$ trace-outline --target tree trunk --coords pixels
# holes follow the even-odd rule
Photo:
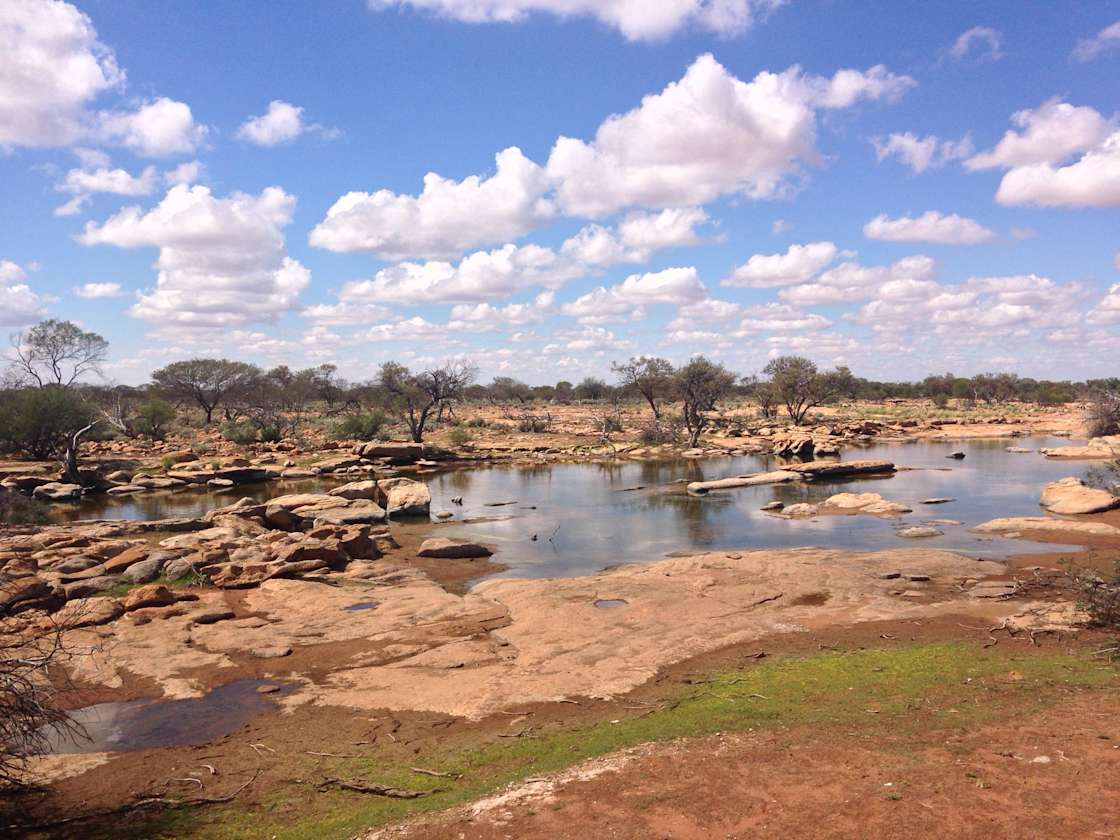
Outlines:
[[[99,421],[95,421],[71,434],[67,438],[64,466],[65,477],[68,483],[84,486],[79,468],[78,451],[80,445],[81,437],[93,428]]]

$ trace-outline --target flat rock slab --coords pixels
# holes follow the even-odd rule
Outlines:
[[[1046,532],[1061,533],[1080,536],[1120,537],[1120,528],[1103,523],[1066,520],[1039,516],[1041,517],[1015,517],[995,519],[974,527],[975,531],[983,533]]]
[[[884,460],[859,460],[846,462],[830,460],[818,460],[802,464],[795,464],[787,465],[785,469],[809,478],[822,477],[834,477],[851,475],[892,473],[896,471],[895,463]]]
[[[719,490],[782,483],[801,480],[802,476],[798,473],[787,470],[774,471],[733,477],[708,481],[692,482],[687,485],[687,493],[702,494],[715,490]]]
[[[1053,513],[1063,515],[1079,515],[1103,512],[1120,506],[1120,498],[1105,490],[1087,486],[1080,478],[1069,477],[1047,484],[1041,495],[1040,504]]]

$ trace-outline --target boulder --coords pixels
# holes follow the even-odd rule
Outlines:
[[[198,567],[189,557],[179,557],[169,560],[164,566],[163,571],[166,578],[172,581],[181,579],[196,572]]]
[[[113,588],[123,582],[120,577],[111,575],[103,575],[95,577],[63,584],[63,590],[68,600],[83,598],[101,593]]]
[[[17,611],[20,604],[51,596],[53,589],[48,582],[37,577],[30,576],[8,581],[0,582],[0,615]]]
[[[813,458],[815,446],[813,439],[806,435],[795,435],[786,437],[775,438],[772,448],[772,454],[784,457]]]
[[[871,515],[892,516],[911,512],[910,508],[903,504],[884,500],[880,493],[846,493],[836,494],[830,497],[823,503],[823,507],[831,508],[845,511],[854,511]]]
[[[154,557],[132,564],[124,571],[122,576],[130,583],[138,584],[147,583],[158,577],[163,565],[163,560],[158,557]]]
[[[389,517],[429,516],[431,495],[426,485],[421,482],[402,477],[385,479],[378,482],[380,500]]]
[[[1120,458],[1120,435],[1091,438],[1085,446],[1067,446],[1051,448],[1043,448],[1038,450],[1049,458],[1092,459],[1105,459]]]
[[[1120,507],[1120,498],[1105,490],[1089,487],[1082,480],[1075,477],[1069,477],[1047,484],[1041,495],[1040,504],[1053,513],[1063,515],[1075,515],[1096,513]]]
[[[1104,523],[1040,517],[1020,517],[998,518],[977,526],[973,529],[980,533],[1050,532],[1067,534],[1073,536],[1084,536],[1120,538],[1120,528]]]
[[[124,485],[118,485],[110,488],[105,492],[111,496],[128,495],[140,492],[144,492],[147,488],[137,485],[128,484]]]
[[[373,524],[384,522],[387,515],[385,510],[373,501],[364,499],[352,500],[347,506],[335,507],[316,512],[313,522],[315,526],[334,524],[335,525],[350,525]]]
[[[792,518],[806,518],[816,516],[820,510],[817,505],[806,503],[799,503],[791,505],[785,506],[782,512],[785,516]]]
[[[32,493],[33,497],[40,500],[57,501],[75,501],[81,498],[82,492],[82,487],[78,485],[60,482],[49,482],[35,487]]]
[[[944,533],[934,526],[920,525],[914,525],[901,528],[896,531],[898,536],[906,538],[926,538],[940,536]]]
[[[342,485],[329,491],[329,495],[349,500],[364,499],[376,501],[378,497],[378,483],[373,480],[363,480]]]
[[[152,607],[163,607],[175,603],[176,599],[174,593],[166,586],[159,584],[149,584],[132,590],[126,594],[123,603],[125,611],[130,612],[140,609]]]
[[[424,454],[424,448],[422,444],[403,442],[369,442],[356,445],[354,452],[364,458],[371,459],[385,459],[392,464],[405,464],[412,463],[423,458]]]
[[[51,571],[59,572],[63,574],[72,574],[80,572],[102,565],[98,558],[82,555],[77,555],[66,559],[63,561],[52,566]]]
[[[114,598],[99,597],[71,599],[54,615],[54,619],[59,625],[68,629],[74,629],[105,624],[119,618],[125,611],[120,601]]]
[[[117,574],[124,571],[134,564],[146,559],[153,549],[147,545],[137,545],[126,549],[105,562],[105,570],[107,574]]]
[[[418,556],[424,557],[454,559],[488,557],[493,554],[492,550],[480,544],[466,541],[461,541],[444,538],[432,538],[424,541],[418,551]]]

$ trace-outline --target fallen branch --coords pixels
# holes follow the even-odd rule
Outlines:
[[[459,780],[463,778],[463,773],[452,773],[436,771],[417,767],[412,767],[411,771],[419,774],[442,778],[449,778],[455,780]]]
[[[326,752],[306,751],[307,756],[308,755],[320,757],[343,758],[358,758],[363,757],[359,754],[338,754]]]
[[[320,791],[328,787],[335,787],[354,792],[399,799],[416,799],[439,791],[417,791],[395,788],[387,786],[356,781],[345,780],[336,778],[326,778],[317,786]]]

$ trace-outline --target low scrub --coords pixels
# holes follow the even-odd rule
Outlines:
[[[371,441],[377,439],[389,423],[387,416],[380,412],[367,413],[350,415],[339,420],[330,428],[329,435],[333,440],[354,440]]]
[[[0,488],[0,525],[37,525],[44,524],[48,521],[46,505],[38,501],[6,488]]]
[[[551,415],[547,413],[542,415],[534,414],[527,412],[522,412],[517,418],[517,428],[519,432],[526,433],[546,433],[552,431],[552,419]]]
[[[1074,576],[1074,585],[1078,592],[1078,606],[1088,614],[1090,624],[1095,627],[1113,630],[1120,630],[1120,561],[1109,574],[1101,575],[1086,571],[1078,573]]]

